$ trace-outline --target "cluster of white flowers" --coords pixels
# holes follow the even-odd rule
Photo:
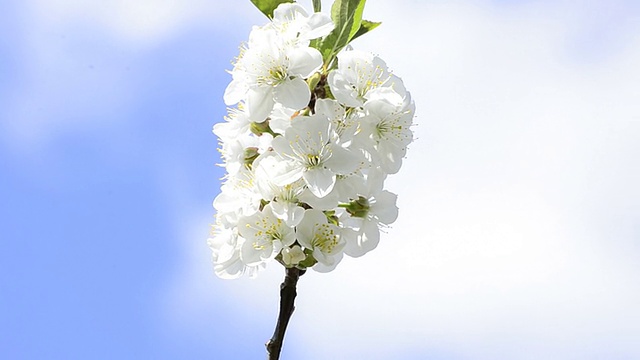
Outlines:
[[[225,122],[216,124],[213,131],[219,137],[226,175],[221,190],[213,204],[217,214],[208,243],[212,250],[216,275],[225,278],[235,278],[245,274],[254,275],[273,259],[288,267],[309,268],[323,272],[333,270],[345,255],[358,257],[375,248],[379,242],[380,230],[397,219],[396,195],[383,189],[384,178],[399,171],[408,144],[414,139],[411,128],[414,115],[414,105],[400,78],[390,72],[383,60],[373,54],[346,48],[327,64],[320,51],[312,46],[315,39],[326,37],[334,28],[331,18],[319,12],[310,15],[297,3],[285,3],[276,8],[271,22],[261,27],[254,27],[231,72],[233,78],[225,92],[224,99],[230,110]]]

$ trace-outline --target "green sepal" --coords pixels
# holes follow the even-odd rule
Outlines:
[[[244,150],[243,159],[245,166],[247,166],[250,170],[251,168],[253,163],[256,158],[260,155],[258,151],[258,148],[254,147],[249,147]]]
[[[270,201],[263,199],[261,199],[260,202],[259,210],[262,211],[266,205],[267,205],[271,202]]]
[[[321,0],[313,0],[313,4],[314,12],[321,12]]]
[[[323,212],[327,218],[328,222],[337,226],[339,226],[339,218],[335,215],[335,211],[333,210],[326,210],[328,211],[323,211]]]
[[[264,14],[270,19],[272,19],[274,10],[282,3],[289,3],[296,2],[293,0],[251,0],[252,3]]]
[[[306,256],[306,258],[298,263],[296,266],[300,269],[304,269],[309,268],[316,264],[317,260],[313,257],[313,251],[310,249],[304,249],[304,252]]]
[[[370,206],[368,199],[362,196],[359,196],[358,199],[354,200],[347,204],[339,204],[338,206],[345,209],[352,217],[366,218],[369,212]]]
[[[268,133],[272,135],[274,137],[278,135],[270,128],[269,123],[269,119],[266,120],[260,123],[256,122],[252,122],[250,126],[250,131],[254,134],[258,136],[260,136],[264,133]]]

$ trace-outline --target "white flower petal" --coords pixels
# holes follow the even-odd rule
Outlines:
[[[215,274],[219,277],[223,279],[234,279],[238,278],[244,274],[246,270],[246,265],[242,262],[238,256],[231,261],[221,264],[216,264],[214,267]]]
[[[334,146],[330,149],[332,153],[330,158],[325,161],[325,164],[329,169],[337,174],[341,174],[345,175],[350,173],[354,171],[359,167],[363,160],[355,153],[339,146]]]
[[[253,245],[252,241],[247,240],[243,244],[241,248],[240,257],[243,263],[250,266],[258,264],[264,261],[263,256],[263,250],[257,250]],[[268,246],[269,254],[273,248],[271,246]]]
[[[293,48],[286,53],[289,60],[289,67],[288,69],[289,75],[298,75],[304,78],[308,77],[318,70],[322,65],[322,54],[316,49],[308,47],[301,47],[297,48]]]
[[[343,253],[341,252],[333,256],[326,256],[323,262],[319,262],[313,266],[314,270],[321,273],[326,273],[331,271],[335,269],[338,264],[340,263],[343,258]],[[315,251],[314,254],[315,256]]]
[[[380,237],[380,232],[378,227],[376,223],[371,221],[367,222],[365,221],[363,225],[362,233],[359,237],[358,245],[365,253],[370,251],[376,248],[379,243]]]
[[[362,250],[358,243],[359,232],[351,228],[345,228],[342,232],[343,237],[346,243],[344,250],[345,254],[351,257],[359,257],[365,254],[366,252]]]
[[[226,105],[233,105],[241,101],[244,97],[248,89],[247,84],[243,81],[238,80],[234,78],[228,85],[225,90],[223,98]]]
[[[328,194],[321,198],[314,195],[309,189],[305,189],[305,191],[299,196],[299,200],[309,205],[315,209],[324,210],[331,210],[337,207],[339,203],[338,198],[338,194],[333,190]],[[338,180],[336,178],[336,184],[338,184]],[[335,184],[334,187],[335,190]]]
[[[356,90],[352,87],[351,83],[346,79],[342,73],[337,72],[337,70],[334,70],[329,73],[328,78],[328,82],[330,86],[331,91],[335,98],[342,104],[348,107],[357,107],[362,106],[363,102],[359,98]]]
[[[372,116],[376,119],[380,120],[397,111],[397,106],[392,103],[388,98],[389,97],[385,95],[380,97],[375,97],[371,99],[364,104],[364,108],[368,116]],[[390,90],[384,90],[380,89],[372,92],[375,94],[385,94],[389,92],[396,94]]]
[[[321,13],[314,13],[308,18],[307,25],[308,29],[303,35],[305,39],[313,39],[325,36],[329,34],[335,27],[331,19],[328,15]]]
[[[366,96],[367,100],[383,100],[392,104],[395,106],[402,106],[404,102],[406,92],[403,87],[399,87],[402,93],[397,92],[393,87],[379,87],[371,90],[367,92]]]
[[[394,174],[398,172],[401,167],[403,158],[405,154],[406,150],[405,148],[399,148],[395,146],[390,142],[381,142],[377,147],[382,170],[389,174]]]
[[[274,215],[284,221],[286,225],[293,228],[298,225],[304,216],[305,210],[301,207],[295,204],[288,202],[282,202],[276,201],[270,203],[272,207]]]
[[[352,232],[354,233],[347,241],[344,252],[351,257],[359,257],[376,248],[379,243],[380,237],[379,229],[376,223],[371,221],[365,221],[359,232]]]
[[[303,172],[303,177],[311,192],[316,196],[321,198],[325,196],[330,193],[333,188],[335,184],[336,178],[336,174],[328,169],[318,167],[318,168],[307,169],[307,170]]]
[[[307,84],[303,79],[297,77],[286,81],[275,88],[273,93],[275,101],[276,101],[286,107],[296,109],[300,109],[307,106],[311,97],[311,93]]]
[[[384,190],[377,195],[375,203],[370,207],[370,213],[376,216],[379,221],[384,224],[388,225],[396,221],[398,216],[398,208],[396,205],[397,195],[386,190]]]
[[[305,211],[304,216],[302,220],[298,225],[295,230],[297,239],[304,247],[309,249],[313,248],[312,241],[314,237],[317,225],[327,223],[327,219],[325,215],[322,211],[315,209],[309,209]]]
[[[345,116],[345,110],[336,100],[330,99],[317,99],[315,105],[315,113],[328,117],[330,121],[342,121]]]
[[[290,167],[287,171],[279,174],[273,177],[273,183],[278,186],[283,186],[291,184],[303,177],[304,173],[304,169],[300,167]]]
[[[251,89],[248,90],[246,103],[249,116],[251,120],[259,123],[264,122],[271,112],[274,106],[273,92],[272,88],[268,88]]]
[[[296,3],[282,3],[274,10],[273,15],[273,20],[281,22],[289,22],[294,20],[299,17],[308,17],[306,10],[300,5]]]

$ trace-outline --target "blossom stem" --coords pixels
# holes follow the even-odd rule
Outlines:
[[[279,358],[287,326],[295,308],[294,303],[296,295],[297,295],[296,288],[299,277],[304,274],[306,270],[302,270],[294,267],[292,268],[286,268],[286,273],[285,278],[280,287],[280,306],[278,318],[274,333],[271,339],[265,344],[268,356],[268,360],[278,360]]]

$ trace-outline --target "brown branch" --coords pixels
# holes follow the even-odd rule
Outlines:
[[[268,360],[278,360],[279,358],[287,326],[295,308],[294,305],[295,298],[297,294],[296,287],[299,277],[305,273],[305,270],[302,270],[295,268],[286,268],[286,273],[285,278],[280,287],[280,306],[278,318],[274,333],[271,339],[265,344],[268,356]]]

